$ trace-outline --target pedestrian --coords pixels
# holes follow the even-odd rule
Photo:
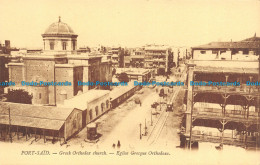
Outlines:
[[[119,140],[118,139],[117,148],[120,148],[121,144]]]
[[[112,147],[115,148],[116,145],[113,143]]]

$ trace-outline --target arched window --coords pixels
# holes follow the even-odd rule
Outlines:
[[[92,110],[91,108],[89,111],[89,117],[91,121],[93,117]]]
[[[107,99],[106,104],[106,108],[109,108],[109,101]]]
[[[105,111],[104,110],[104,103],[101,103],[101,112]]]
[[[73,50],[76,50],[76,41],[72,41]]]
[[[98,116],[98,106],[95,107],[96,116]]]
[[[66,50],[67,43],[66,42],[62,42],[62,46],[63,50]]]
[[[50,50],[54,50],[54,41],[50,41]]]

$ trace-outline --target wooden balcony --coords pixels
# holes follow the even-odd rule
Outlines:
[[[248,112],[241,110],[226,110],[225,114],[222,113],[222,109],[212,108],[194,108],[193,110],[193,114],[192,116],[197,119],[206,119],[219,120],[224,119],[228,121],[241,122],[259,123],[260,121],[260,114],[259,112],[255,112],[249,111],[249,114],[246,113]]]
[[[226,93],[232,95],[249,95],[260,96],[259,88],[255,86],[247,86],[244,84],[243,84],[239,86],[194,86],[193,91],[197,93],[220,93],[218,94]],[[207,83],[206,81],[205,83]]]

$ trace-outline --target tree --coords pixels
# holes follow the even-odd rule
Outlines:
[[[7,95],[6,94],[7,102],[21,103],[28,104],[32,104],[32,95],[31,95],[26,91],[22,89],[17,89],[19,90],[13,90],[9,91]]]
[[[129,82],[129,78],[127,74],[124,72],[120,74],[118,78],[119,81],[122,82]]]

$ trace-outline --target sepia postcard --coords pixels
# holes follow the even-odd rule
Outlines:
[[[87,164],[112,165],[168,165],[260,165],[260,0],[7,0],[0,0],[0,165],[83,165]]]

